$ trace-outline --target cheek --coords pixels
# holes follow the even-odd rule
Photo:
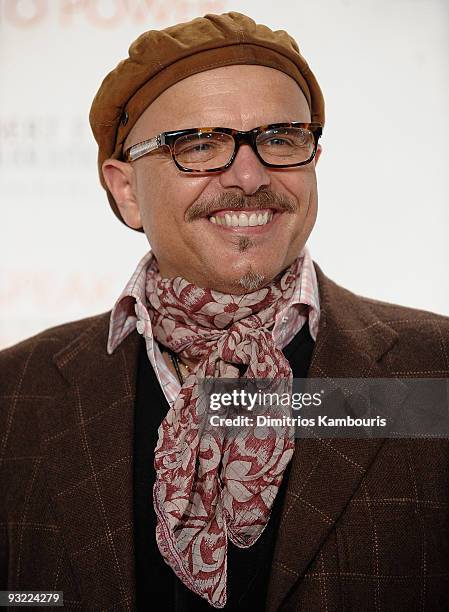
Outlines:
[[[282,187],[282,191],[295,200],[299,207],[299,213],[298,217],[303,219],[311,214],[315,214],[313,209],[316,208],[317,192],[316,175],[313,167],[306,166],[295,171],[287,172],[279,176],[279,183]]]
[[[289,221],[289,231],[291,235],[290,243],[288,247],[289,260],[297,255],[298,251],[303,248],[306,243],[315,224],[317,213],[317,193],[316,176],[313,168],[310,170],[305,167],[302,172],[300,171],[290,176],[283,176],[283,190],[296,201],[299,207],[299,211],[297,215],[292,215]]]
[[[195,178],[188,174],[177,171],[176,167],[171,163],[148,169],[145,173],[141,172],[136,178],[136,195],[145,229],[153,233],[164,225],[166,229],[171,223],[179,224],[184,223],[184,216],[186,211],[198,198],[203,192],[210,181],[210,177],[201,177]]]

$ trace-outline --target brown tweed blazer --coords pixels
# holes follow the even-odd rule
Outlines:
[[[63,590],[66,609],[99,610],[134,610],[134,556],[132,495],[133,420],[138,334],[132,333],[112,356],[106,353],[109,313],[53,328],[0,353],[0,589]],[[449,605],[449,446],[446,440],[408,440],[302,439],[297,442],[271,570],[267,610],[307,612],[366,611],[448,611]],[[449,317],[361,298],[330,281],[316,265],[322,310],[319,331],[309,372],[313,377],[449,377]]]

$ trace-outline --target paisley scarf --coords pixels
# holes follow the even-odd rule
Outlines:
[[[271,331],[277,314],[289,301],[299,281],[301,259],[297,259],[291,266],[264,288],[242,295],[232,295],[197,286],[181,278],[167,279],[160,276],[156,261],[147,269],[146,293],[153,332],[158,342],[174,351],[182,359],[198,361],[197,371],[186,378],[177,399],[159,427],[155,458],[156,479],[153,492],[157,518],[156,539],[162,556],[185,585],[218,609],[226,605],[227,538],[238,547],[249,547],[258,539],[266,525],[285,470],[293,455],[294,443],[292,431],[286,431],[285,435],[257,437],[253,434],[237,438],[203,430],[204,404],[201,400],[199,380],[209,378],[292,379],[291,368],[281,350],[274,345]]]

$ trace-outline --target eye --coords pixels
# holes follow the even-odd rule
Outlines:
[[[257,149],[259,154],[263,160],[271,164],[277,165],[288,164],[298,164],[305,163],[313,155],[314,147],[314,141],[313,134],[308,130],[295,125],[290,127],[273,127],[262,132],[257,139]]]
[[[208,142],[202,141],[204,142],[199,142],[192,144],[186,144],[178,148],[179,153],[202,153],[207,152],[214,148],[214,143]]]
[[[291,146],[293,145],[292,141],[285,138],[277,137],[272,137],[274,138],[269,138],[265,139],[260,143],[264,145],[265,146]]]
[[[262,133],[259,137],[257,142],[258,146],[267,149],[277,149],[281,150],[308,148],[313,144],[313,135],[307,130],[301,128],[291,127],[293,128],[272,129]]]
[[[227,161],[233,150],[233,140],[231,136],[218,132],[213,132],[207,133],[201,132],[180,137],[175,141],[174,152],[177,160],[183,165],[195,167],[195,164],[209,164],[210,160],[218,160],[223,163],[223,159]]]

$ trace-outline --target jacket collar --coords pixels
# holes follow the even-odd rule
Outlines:
[[[68,345],[54,355],[53,360],[66,382],[65,387],[44,412],[42,422],[45,454],[49,467],[49,481],[61,529],[84,604],[89,607],[107,609],[120,605],[128,611],[134,608],[135,586],[133,528],[133,464],[134,409],[139,339],[137,333],[130,334],[111,355],[106,352],[110,312],[94,319],[91,326]],[[304,573],[356,489],[380,448],[382,441],[332,440],[305,439],[298,441],[292,464],[276,545],[269,585],[268,610],[277,610],[289,591]],[[378,360],[395,344],[397,333],[375,316],[367,302],[332,282],[315,263],[320,295],[321,314],[317,338],[308,377],[368,377],[385,375]]]
[[[355,439],[330,439],[304,438],[297,441],[280,522],[270,577],[267,608],[268,612],[278,610],[292,588],[303,576],[373,462],[384,441],[380,439],[369,439],[362,441]],[[325,276],[315,263],[320,294],[321,313],[319,329],[308,374],[308,378],[345,378],[388,377],[379,360],[396,344],[398,333],[376,317],[366,301],[336,284]]]

